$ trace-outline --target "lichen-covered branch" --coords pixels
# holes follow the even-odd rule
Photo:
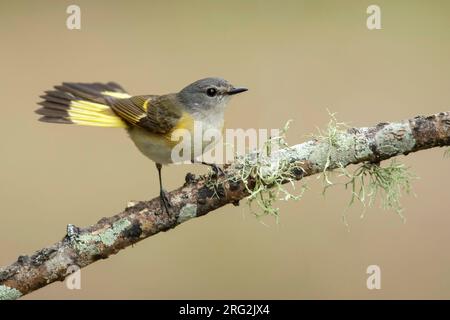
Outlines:
[[[137,242],[160,232],[168,230],[192,218],[202,216],[227,204],[238,204],[240,200],[248,196],[256,183],[254,174],[245,175],[245,180],[236,178],[238,172],[242,172],[243,161],[237,161],[225,167],[224,175],[217,177],[213,188],[210,183],[211,177],[206,176],[198,177],[188,174],[183,186],[169,193],[172,209],[170,215],[161,209],[159,198],[155,198],[149,201],[131,202],[123,212],[108,218],[103,218],[94,225],[84,228],[68,225],[66,234],[63,239],[28,256],[21,256],[12,264],[0,269],[0,299],[16,299],[58,280],[63,281],[73,266],[84,267],[100,259],[104,259]],[[358,163],[376,163],[396,156],[430,148],[450,145],[450,112],[442,112],[428,117],[420,116],[402,122],[380,123],[374,127],[352,128],[329,139],[315,139],[290,147],[278,150],[271,154],[270,162],[296,164],[285,167],[293,179],[299,180],[306,176]],[[257,152],[246,156],[245,166],[256,165],[258,157]]]

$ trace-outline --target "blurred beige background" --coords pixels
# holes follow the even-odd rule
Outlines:
[[[329,119],[326,108],[338,113],[338,117],[354,126],[362,126],[450,109],[450,3],[446,1],[375,1],[382,9],[382,30],[369,31],[366,27],[366,8],[374,1],[173,1],[19,1],[9,2],[2,0],[0,4],[1,133],[0,182],[0,265],[9,264],[20,254],[28,254],[61,238],[68,223],[84,226],[121,211],[129,200],[154,198],[158,194],[157,174],[153,164],[139,153],[122,130],[42,124],[33,112],[42,92],[63,81],[117,81],[134,94],[174,92],[191,81],[207,76],[221,76],[236,84],[249,87],[251,91],[234,99],[227,113],[227,128],[278,128],[289,119],[295,120],[289,133],[290,144],[307,140],[306,135],[325,125]],[[300,202],[280,203],[282,217],[278,226],[272,218],[263,219],[265,226],[252,216],[246,207],[227,207],[146,240],[82,271],[82,289],[70,291],[61,283],[56,283],[29,295],[26,299],[159,298],[212,298],[339,299],[450,298],[450,214],[447,200],[450,183],[450,160],[443,158],[443,149],[422,152],[401,158],[421,178],[412,184],[417,197],[404,197],[406,224],[394,213],[375,208],[368,210],[364,219],[359,218],[362,208],[356,205],[349,213],[350,233],[340,220],[350,195],[338,187],[323,199],[320,184],[315,178],[310,179],[310,189]],[[187,171],[206,172],[204,167],[174,166],[164,171],[167,189],[180,186]],[[82,9],[82,30],[66,30],[66,6],[76,3]],[[366,289],[366,268],[372,264],[380,265],[382,273],[382,290]]]

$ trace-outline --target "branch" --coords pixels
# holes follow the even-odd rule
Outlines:
[[[205,176],[197,178],[189,173],[183,186],[169,193],[169,197],[173,206],[171,215],[161,210],[159,197],[149,201],[131,202],[123,212],[108,218],[103,218],[94,225],[84,228],[68,225],[66,235],[61,241],[37,251],[30,256],[21,256],[12,264],[0,269],[0,299],[16,299],[58,280],[63,281],[74,265],[82,268],[100,259],[105,259],[125,248],[162,231],[166,231],[192,218],[202,216],[229,203],[238,205],[239,201],[249,195],[249,190],[254,182],[250,176],[247,181],[229,179],[238,169],[238,161],[225,166],[224,176],[217,177],[216,190],[211,190],[207,183],[209,178]],[[331,153],[329,142],[317,139],[276,151],[270,159],[274,161],[281,159],[290,163],[297,163],[298,167],[293,166],[291,174],[296,180],[327,170],[332,170],[342,166],[367,162],[376,163],[396,156],[430,148],[450,145],[450,112],[442,112],[428,117],[420,116],[400,122],[380,123],[373,127],[349,129],[340,135],[338,144]],[[254,157],[256,152],[247,156]]]

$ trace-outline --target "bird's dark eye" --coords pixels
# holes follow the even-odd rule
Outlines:
[[[206,92],[209,97],[213,97],[216,96],[217,92],[217,89],[213,88],[208,88]]]

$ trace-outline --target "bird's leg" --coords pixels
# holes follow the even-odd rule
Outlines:
[[[223,169],[219,166],[213,163],[200,162],[204,165],[210,166],[211,168],[217,176],[223,176],[224,174],[224,173]]]
[[[160,200],[165,210],[168,214],[170,213],[169,208],[172,206],[166,192],[163,188],[162,183],[162,177],[161,173],[162,165],[158,163],[156,163],[156,167],[158,171],[159,178],[160,192]]]

